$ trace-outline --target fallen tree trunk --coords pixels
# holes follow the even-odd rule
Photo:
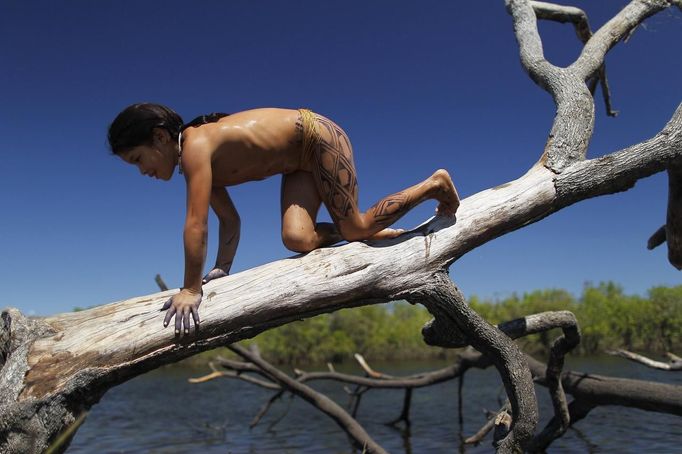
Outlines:
[[[171,331],[162,329],[161,305],[174,291],[157,293],[83,311],[30,320],[13,309],[3,310],[0,332],[0,452],[42,451],[85,410],[95,403],[107,389],[144,372],[202,351],[252,337],[262,331],[297,320],[340,309],[405,298],[426,303],[436,316],[435,327],[461,335],[489,354],[504,377],[514,416],[509,436],[499,445],[513,450],[530,440],[537,417],[524,360],[514,345],[460,301],[442,272],[458,258],[488,241],[537,221],[569,205],[588,198],[630,189],[637,180],[667,169],[682,161],[682,106],[678,107],[669,123],[652,139],[600,158],[584,160],[594,124],[594,102],[586,82],[598,74],[607,51],[646,18],[671,5],[671,1],[635,0],[589,39],[576,63],[564,69],[553,66],[544,59],[532,2],[508,0],[507,5],[512,18],[524,68],[541,87],[551,93],[558,110],[541,159],[521,178],[463,199],[456,219],[435,218],[416,230],[377,247],[372,243],[353,243],[271,263],[206,284],[201,330],[188,337],[174,338]]]

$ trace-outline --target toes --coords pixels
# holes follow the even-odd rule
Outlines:
[[[395,238],[399,236],[405,232],[405,230],[401,229],[386,229],[388,230],[387,234],[388,233],[387,237],[390,238]]]
[[[436,209],[436,216],[450,217],[454,217],[455,215],[456,209],[454,209],[450,205],[444,204],[440,204]]]

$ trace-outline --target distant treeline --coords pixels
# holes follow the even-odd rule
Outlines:
[[[484,300],[474,296],[469,299],[470,305],[489,322],[496,323],[544,311],[569,310],[576,314],[582,333],[582,339],[577,354],[592,354],[615,348],[652,352],[672,351],[680,354],[682,345],[682,286],[670,287],[653,287],[645,296],[625,295],[618,284],[604,283],[597,286],[587,285],[578,299],[565,290],[548,289],[512,296],[499,300]],[[404,301],[387,305],[377,305],[344,310],[289,324],[260,334],[255,339],[264,357],[275,362],[292,364],[348,361],[356,351],[371,360],[419,359],[449,356],[453,351],[430,347],[424,344],[421,335],[421,326],[432,317],[422,306],[412,306]],[[553,340],[560,332],[556,330],[518,340],[520,346],[528,353],[540,353],[546,351]]]

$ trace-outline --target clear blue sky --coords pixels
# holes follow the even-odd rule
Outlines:
[[[102,1],[4,2],[0,19],[0,169],[0,278],[3,306],[15,306],[27,313],[49,314],[155,292],[154,274],[160,273],[171,287],[182,285],[183,261],[184,180],[176,175],[169,183],[145,178],[107,151],[106,129],[115,115],[130,102],[151,101],[169,105],[188,120],[201,113],[216,111],[232,112],[257,107],[307,107],[333,118],[348,132],[355,149],[363,209],[385,195],[420,181],[440,166],[449,169],[463,197],[519,177],[540,155],[555,111],[550,96],[534,85],[521,68],[511,22],[502,0],[485,2],[401,1],[290,2],[212,1]],[[664,247],[649,253],[645,240],[664,222],[668,182],[663,174],[642,181],[627,193],[586,201],[477,249],[453,265],[450,273],[466,294],[490,297],[556,286],[579,294],[585,281],[616,280],[630,293],[644,293],[651,285],[679,285],[681,275],[666,262]],[[682,61],[677,50],[682,40],[682,13],[673,9],[649,19],[626,44],[620,44],[606,57],[615,108],[622,112],[617,119],[606,118],[602,102],[597,102],[596,131],[589,150],[591,158],[647,139],[661,129],[682,99]],[[242,239],[233,270],[237,272],[291,255],[280,243],[279,177],[232,188],[231,193],[242,218]],[[579,54],[579,43],[571,26],[542,23],[546,55],[554,64],[567,65]],[[593,30],[620,9],[626,1],[575,2],[589,13]],[[412,228],[434,213],[435,202],[422,204],[397,225]],[[212,218],[207,265],[215,259],[217,222]]]

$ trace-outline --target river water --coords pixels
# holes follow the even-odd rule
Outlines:
[[[277,402],[257,427],[249,430],[249,422],[273,392],[238,380],[219,379],[200,384],[188,384],[187,379],[208,373],[209,369],[173,366],[160,369],[134,379],[110,390],[92,410],[71,444],[67,453],[348,453],[353,451],[345,435],[332,420],[300,399],[287,397]],[[406,454],[463,452],[470,453],[491,452],[491,435],[478,446],[462,446],[461,439],[475,433],[485,421],[483,409],[498,410],[501,382],[494,368],[467,371],[464,381],[464,421],[462,426],[458,423],[457,400],[458,389],[456,380],[414,391],[410,415],[412,422],[409,435],[384,425],[401,413],[403,390],[372,390],[363,395],[357,418],[372,437],[389,452]],[[564,453],[682,453],[682,421],[680,417],[619,407],[599,407],[552,445],[549,452]],[[566,368],[591,373],[682,384],[682,373],[655,371],[619,358],[599,357],[595,358],[570,358]],[[394,375],[405,375],[447,366],[445,361],[373,363],[377,370]],[[314,387],[345,406],[349,400],[342,385],[332,382],[312,382]],[[542,427],[551,415],[551,407],[545,387],[537,387]],[[336,368],[343,372],[360,373],[358,366],[350,364]],[[321,369],[309,366],[308,371]]]

